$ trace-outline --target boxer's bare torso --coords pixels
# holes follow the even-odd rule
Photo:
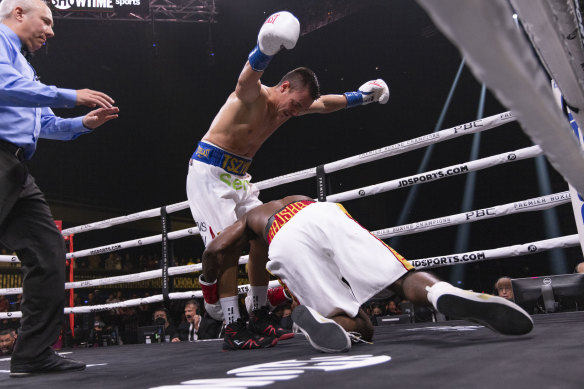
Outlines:
[[[242,156],[252,158],[266,140],[270,136],[284,123],[292,117],[308,113],[326,113],[346,107],[346,98],[342,95],[325,95],[314,101],[307,89],[291,89],[289,82],[285,81],[280,85],[269,87],[262,85],[259,80],[263,72],[255,72],[247,62],[238,80],[236,90],[232,92],[214,119],[209,129],[202,140],[210,142],[229,152]]]

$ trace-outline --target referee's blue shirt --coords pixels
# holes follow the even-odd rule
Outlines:
[[[59,140],[69,140],[74,139],[80,135],[92,131],[83,126],[82,122],[83,116],[69,119],[65,119],[55,116],[49,107],[58,108],[70,108],[76,105],[76,90],[66,89],[45,85],[38,81],[34,70],[21,53],[22,44],[18,36],[6,25],[0,22],[0,139],[24,148],[25,159],[30,159],[35,151],[38,138],[43,138]]]

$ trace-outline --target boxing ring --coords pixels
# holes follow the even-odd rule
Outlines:
[[[319,200],[340,202],[364,198],[385,192],[430,182],[539,156],[543,153],[539,146],[532,146],[392,180],[335,194],[326,194],[326,175],[362,164],[394,156],[456,138],[493,129],[516,121],[511,111],[498,114],[418,137],[320,166],[280,176],[256,183],[261,190],[301,180],[316,179]],[[406,234],[414,234],[461,224],[526,212],[536,212],[570,203],[571,197],[569,191],[565,191],[475,210],[372,231],[380,240]],[[96,312],[178,299],[202,298],[201,290],[169,293],[169,281],[171,276],[201,272],[201,264],[171,267],[165,250],[163,254],[161,269],[120,276],[66,283],[65,288],[69,290],[135,282],[163,277],[163,290],[161,294],[109,304],[65,308],[64,314]],[[580,242],[577,233],[540,241],[536,241],[478,251],[440,255],[434,257],[409,259],[418,269],[425,269],[527,255],[552,249],[578,246]],[[397,331],[400,337],[424,339],[437,331],[451,337],[462,333],[471,338],[491,339],[495,344],[509,342],[508,338],[493,334],[484,328],[465,322],[450,321],[446,323],[413,324],[402,328],[376,327],[375,348],[388,349],[388,356],[398,352],[411,353],[411,343],[389,340]],[[127,360],[118,358],[144,352],[143,347],[154,347],[162,359],[172,359],[176,354],[183,355],[185,360],[193,357],[193,350],[186,344],[162,344],[156,345],[131,345],[115,346],[116,353],[110,348],[88,349],[73,349],[74,357],[89,362],[88,373],[97,372],[100,384],[83,383],[82,388],[103,385],[103,375],[112,363],[111,358],[127,367]],[[195,353],[205,359],[222,354],[218,367],[206,360],[203,372],[198,371],[183,379],[189,381],[202,376],[210,377],[208,382],[198,382],[196,388],[218,383],[216,374],[228,375],[229,387],[253,387],[265,382],[265,372],[258,373],[254,367],[243,380],[238,372],[235,379],[229,375],[231,370],[223,367],[225,357],[220,351],[220,341],[200,341],[201,345]],[[108,253],[129,248],[161,243],[163,248],[168,248],[169,241],[197,235],[197,226],[176,231],[164,231],[158,235],[70,252],[66,259],[73,260],[98,253]],[[103,229],[147,218],[160,217],[164,220],[172,213],[188,208],[187,201],[124,216],[66,229],[61,232],[66,237]],[[306,359],[305,355],[313,351],[300,334],[290,343],[283,341],[274,350],[253,352],[253,359],[261,363],[274,358],[286,361],[296,358],[302,366],[326,357],[319,354]],[[364,346],[359,346],[332,364],[373,363],[368,369],[377,370],[374,362],[390,363],[391,359],[378,358],[362,352]],[[282,386],[284,378],[290,387],[298,383],[290,376],[300,376],[297,370],[281,376],[282,367],[278,367],[277,383]],[[564,322],[557,323],[550,319],[543,320],[543,331],[551,331],[547,326],[566,326],[562,332],[578,331]],[[227,366],[238,366],[240,352],[229,354]],[[22,294],[21,288],[0,289],[0,295]],[[531,334],[520,340],[529,344],[538,344],[537,335]],[[20,312],[0,313],[0,318],[19,318]],[[0,261],[17,262],[18,258],[11,256],[1,256]],[[573,312],[569,320],[582,320],[584,315]],[[239,285],[240,294],[246,293],[249,285]],[[247,257],[240,257],[240,264],[247,264]],[[445,345],[449,341],[441,340],[436,346]],[[399,380],[392,368],[392,380]],[[271,281],[269,286],[276,286],[279,282]],[[461,353],[457,358],[464,362],[464,357]],[[345,359],[354,357],[360,363]],[[188,373],[177,373],[176,379]],[[157,385],[149,379],[147,385]],[[511,341],[515,346],[520,347],[520,343]],[[460,341],[452,339],[455,345]]]
[[[321,201],[341,202],[363,198],[390,191],[477,171],[542,155],[540,146],[532,146],[433,170],[339,193],[326,195],[326,174],[396,155],[463,136],[493,129],[516,120],[513,114],[509,111],[470,122],[313,168],[287,174],[255,183],[260,190],[315,177],[319,193],[317,199]],[[161,302],[170,299],[203,298],[200,290],[185,292],[169,293],[168,277],[201,271],[201,264],[169,267],[168,241],[200,234],[197,227],[193,227],[176,231],[164,231],[159,235],[149,236],[71,252],[67,254],[67,261],[93,255],[113,252],[129,248],[161,243],[163,248],[162,269],[120,276],[89,280],[68,282],[64,287],[68,290],[142,281],[162,277],[163,293],[145,298],[95,306],[69,307],[65,309],[65,314],[92,312]],[[540,211],[569,203],[572,195],[567,191],[521,200],[516,202],[450,215],[377,230],[370,232],[381,239],[407,234],[411,234],[518,213]],[[434,257],[409,259],[417,268],[422,269],[526,255],[557,248],[573,247],[580,244],[577,234],[472,252],[446,254]],[[118,225],[154,217],[162,217],[164,229],[168,215],[188,208],[187,201],[66,229],[61,232],[65,238]],[[22,288],[0,289],[2,295],[22,294]],[[0,262],[18,262],[18,258],[14,256],[0,256]],[[249,285],[239,285],[239,293],[248,292]],[[11,312],[11,318],[20,318],[20,312]],[[247,257],[240,257],[240,265],[247,264]],[[8,318],[7,313],[0,313],[0,318]],[[271,286],[277,285],[277,281],[272,281]]]
[[[50,387],[67,385],[83,387],[174,387],[187,388],[280,386],[284,387],[332,385],[342,387],[359,382],[394,387],[534,387],[539,386],[578,387],[584,379],[577,352],[584,346],[581,327],[584,312],[536,316],[534,331],[528,335],[512,338],[496,335],[485,328],[461,321],[377,327],[373,345],[358,345],[344,355],[326,355],[315,352],[301,335],[280,343],[275,348],[251,352],[221,353],[219,340],[197,342],[196,349],[189,343],[120,346],[91,349],[73,349],[72,356],[89,364],[86,372],[8,380],[8,360],[0,358],[0,385],[5,383],[15,388],[41,384]],[[261,191],[303,180],[315,179],[318,201],[343,202],[356,200],[504,165],[545,155],[572,186],[569,190],[528,198],[520,198],[516,201],[370,231],[379,238],[385,239],[529,212],[538,212],[569,204],[576,210],[576,193],[584,193],[584,183],[576,168],[584,155],[556,104],[544,114],[552,113],[548,122],[533,124],[539,114],[518,104],[508,104],[515,109],[434,132],[350,157],[254,183]],[[169,215],[189,208],[187,201],[66,229],[61,232],[70,243],[69,264],[79,258],[161,243],[162,249],[161,269],[120,276],[74,282],[73,271],[65,287],[69,291],[162,278],[162,291],[158,295],[108,304],[65,308],[64,314],[88,313],[141,305],[202,297],[202,291],[171,292],[172,276],[201,272],[201,265],[170,266],[170,241],[199,235],[197,226],[170,232]],[[457,138],[492,130],[518,120],[537,145],[514,150],[336,193],[329,193],[327,179],[331,174],[360,165],[396,156]],[[417,269],[428,269],[531,255],[553,249],[576,247],[582,244],[581,234],[574,234],[466,252],[438,253],[431,257],[407,258]],[[97,231],[148,218],[161,218],[162,234],[74,251],[73,236]],[[21,288],[0,289],[0,295],[22,294]],[[20,312],[0,313],[0,319],[21,317]],[[19,262],[16,256],[0,256],[0,262]],[[552,137],[561,138],[561,148],[549,144]],[[144,374],[145,364],[152,364],[157,370]],[[247,293],[250,285],[239,285],[239,294]],[[565,150],[579,150],[576,154],[564,155]],[[247,257],[240,257],[240,265],[247,263]],[[543,98],[542,104],[549,107],[550,101]],[[554,367],[542,372],[542,366]],[[278,281],[271,281],[269,286],[276,286]],[[495,363],[503,356],[504,363]]]

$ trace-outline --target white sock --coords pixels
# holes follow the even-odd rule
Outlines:
[[[220,303],[224,315],[226,326],[236,321],[240,318],[239,305],[239,299],[237,295],[233,296],[219,299]]]
[[[256,310],[267,304],[267,297],[268,285],[264,286],[251,286],[250,289],[249,294],[252,300],[252,310]]]

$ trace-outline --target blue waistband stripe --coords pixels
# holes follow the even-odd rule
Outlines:
[[[210,144],[200,141],[195,151],[192,156],[192,159],[211,165],[219,167],[229,173],[241,176],[245,175],[252,161],[251,158],[242,157],[228,152]]]

